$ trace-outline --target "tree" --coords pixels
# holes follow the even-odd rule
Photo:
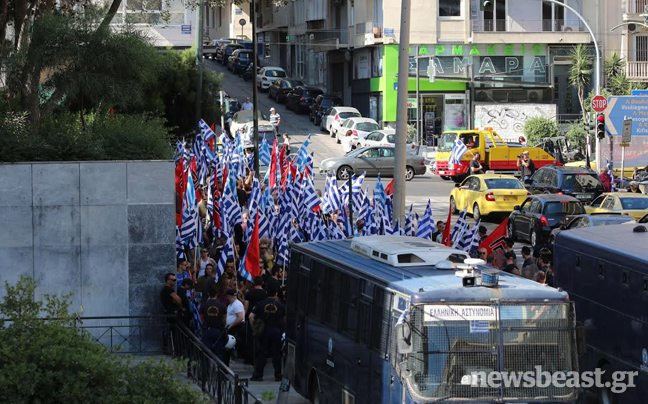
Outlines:
[[[545,117],[534,117],[527,120],[524,125],[523,132],[529,143],[533,144],[541,142],[544,137],[551,137],[560,136],[560,129],[555,121]]]
[[[205,396],[187,382],[180,381],[176,376],[186,366],[179,362],[149,361],[137,364],[129,360],[124,361],[110,353],[108,349],[97,343],[77,326],[76,316],[69,312],[70,295],[59,297],[46,294],[43,301],[35,299],[36,282],[32,279],[22,276],[15,287],[5,283],[7,293],[0,305],[1,317],[12,320],[0,323],[0,361],[2,368],[0,375],[0,401],[8,403],[78,404],[87,403],[109,404],[118,403],[149,403],[164,402],[186,404],[200,404],[208,402]]]
[[[589,87],[592,71],[591,62],[592,58],[587,47],[582,44],[580,44],[571,49],[570,56],[571,64],[569,81],[572,86],[576,88],[583,115],[583,119],[586,119],[586,106],[584,100],[584,96],[586,87]]]

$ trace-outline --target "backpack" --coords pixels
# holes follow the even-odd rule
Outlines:
[[[253,323],[252,326],[252,334],[254,338],[261,338],[265,330],[265,322],[263,319],[259,318],[255,318]]]

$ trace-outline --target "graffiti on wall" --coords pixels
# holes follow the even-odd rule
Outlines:
[[[523,134],[523,130],[526,120],[535,117],[541,116],[556,120],[556,104],[503,104],[475,104],[475,121],[482,127],[491,127],[506,141],[517,141],[519,136]]]

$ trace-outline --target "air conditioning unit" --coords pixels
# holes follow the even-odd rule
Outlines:
[[[579,26],[569,26],[565,25],[567,26],[563,26],[562,29],[563,32],[576,32],[580,31]]]
[[[635,32],[637,29],[637,25],[633,23],[631,23],[627,25],[627,28],[628,32]]]
[[[541,90],[528,90],[527,95],[527,100],[534,103],[542,101],[543,97],[543,91]]]

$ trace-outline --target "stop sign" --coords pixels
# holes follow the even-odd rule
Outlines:
[[[606,109],[607,105],[607,100],[604,96],[598,95],[594,97],[593,97],[591,101],[591,106],[594,111],[598,112],[602,112]]]

